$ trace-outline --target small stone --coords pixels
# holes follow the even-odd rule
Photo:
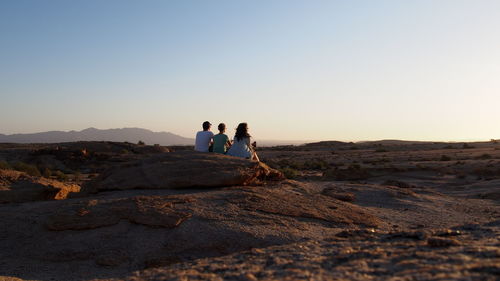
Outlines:
[[[255,281],[259,280],[255,277],[255,275],[251,273],[248,273],[241,275],[239,279],[241,280],[248,281]]]
[[[263,254],[264,252],[264,250],[258,248],[254,248],[250,251],[254,254]]]
[[[444,237],[449,236],[457,236],[463,234],[458,230],[445,229],[443,230],[439,230],[435,232],[435,235]]]
[[[433,247],[443,247],[458,246],[460,245],[459,241],[455,240],[456,239],[444,238],[436,237],[432,237],[427,240],[427,242],[428,246]]]

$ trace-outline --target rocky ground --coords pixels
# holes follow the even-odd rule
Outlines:
[[[500,276],[500,150],[495,142],[465,144],[385,142],[356,144],[335,142],[261,149],[259,155],[267,165],[224,156],[129,144],[100,142],[42,146],[0,145],[0,195],[4,200],[0,207],[0,280],[470,280],[498,280]],[[65,172],[66,177],[34,172],[27,165]],[[39,194],[65,194],[52,197]],[[15,165],[20,160],[26,165]],[[18,200],[24,196],[30,200]]]
[[[123,279],[128,280],[278,280],[498,280],[500,256],[498,238],[500,234],[498,221],[487,225],[472,224],[450,229],[392,232],[377,231],[372,229],[359,229],[342,231],[332,238],[291,243],[286,245],[261,248],[221,257],[199,259],[193,262],[176,264],[172,266],[139,271]]]

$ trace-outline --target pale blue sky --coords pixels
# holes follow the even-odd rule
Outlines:
[[[239,122],[248,121],[252,135],[259,139],[302,140],[367,140],[386,139],[437,140],[468,140],[500,138],[500,0],[474,0],[308,1],[277,0],[247,1],[154,1],[96,0],[74,1],[0,0],[0,133],[21,133],[51,130],[79,130],[89,127],[106,128],[139,127],[192,137],[204,120],[227,123],[230,136]]]

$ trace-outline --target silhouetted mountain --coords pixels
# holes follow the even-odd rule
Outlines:
[[[126,142],[136,143],[141,140],[147,144],[174,145],[190,145],[194,144],[194,139],[187,138],[167,132],[154,132],[146,129],[136,128],[132,128],[112,129],[102,130],[94,128],[90,128],[80,131],[71,131],[67,132],[63,131],[53,131],[28,134],[18,134],[6,135],[0,134],[0,143],[55,143],[81,141],[105,141]]]

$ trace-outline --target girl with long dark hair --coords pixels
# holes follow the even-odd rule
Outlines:
[[[251,137],[248,131],[248,127],[247,123],[240,123],[237,128],[234,138],[233,144],[226,154],[230,155],[254,160],[259,161],[259,159],[255,151],[255,147],[256,143],[251,144]]]

